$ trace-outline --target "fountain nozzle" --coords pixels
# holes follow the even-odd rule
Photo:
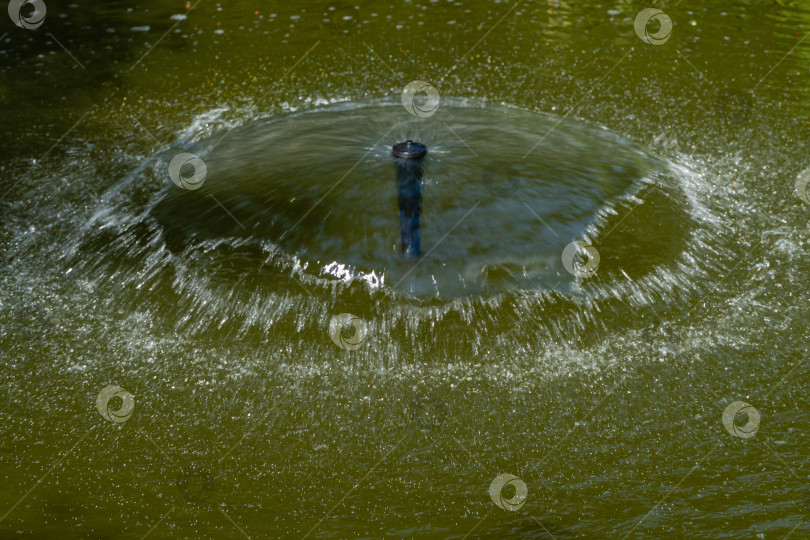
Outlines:
[[[410,140],[406,140],[406,141],[395,144],[392,148],[393,155],[399,158],[410,159],[417,159],[425,156],[427,152],[427,148],[424,144]]]
[[[423,172],[421,158],[425,156],[427,152],[426,145],[409,140],[397,144],[392,147],[392,153],[397,159],[397,182],[399,197],[400,230],[401,234],[401,249],[404,256],[410,260],[420,255],[420,225],[419,221],[421,212],[421,185]]]

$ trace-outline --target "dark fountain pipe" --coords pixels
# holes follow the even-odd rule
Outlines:
[[[427,149],[424,144],[407,140],[393,146],[392,151],[396,158],[401,238],[401,248],[403,255],[407,258],[416,258],[420,253],[420,225],[419,221],[421,210],[421,185],[423,174],[422,158],[426,155]]]

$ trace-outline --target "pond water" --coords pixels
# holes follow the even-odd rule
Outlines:
[[[808,314],[808,216],[810,5],[792,1],[715,3],[409,1],[405,2],[56,2],[12,2],[0,31],[4,148],[0,161],[0,356],[0,478],[0,538],[804,538],[810,534]],[[407,139],[423,142],[419,257],[402,257],[394,144]]]

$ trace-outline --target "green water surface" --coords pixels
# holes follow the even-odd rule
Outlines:
[[[810,538],[810,370],[808,366],[808,205],[795,192],[796,177],[809,166],[810,3],[802,1],[654,2],[428,0],[332,2],[98,1],[46,2],[48,15],[37,29],[20,28],[0,12],[0,99],[3,113],[0,175],[0,538],[674,538]],[[599,274],[560,287],[522,288],[461,298],[413,297],[363,285],[335,286],[284,259],[295,246],[239,243],[256,235],[239,224],[239,199],[183,204],[164,169],[172,154],[249,130],[252,122],[339,103],[399,98],[405,85],[416,79],[431,83],[443,97],[540,114],[532,156],[537,163],[557,154],[551,142],[576,145],[576,125],[606,130],[661,159],[671,183],[629,194],[635,198],[585,227],[603,262]],[[166,246],[144,223],[164,193],[175,206],[174,218],[229,224],[211,244]],[[654,6],[672,19],[671,37],[657,45],[644,42],[633,29],[637,14]],[[342,127],[357,142],[358,156],[385,156],[383,132]],[[525,501],[511,482],[500,495],[518,502],[514,511],[498,507],[488,491],[495,477],[509,472],[527,487]],[[353,335],[329,322],[344,312],[362,322],[364,334]],[[261,178],[259,163],[273,158],[273,148],[255,151],[250,178]],[[610,162],[609,146],[577,153]],[[444,227],[449,243],[436,252],[452,259],[452,229]],[[335,238],[357,237],[349,222]],[[303,246],[329,244],[319,237],[300,240]],[[558,120],[561,135],[542,140]],[[288,184],[289,213],[299,212]],[[534,218],[515,213],[516,227]],[[313,171],[324,166],[313,148]],[[426,250],[442,237],[426,235]],[[736,401],[750,404],[734,417]]]

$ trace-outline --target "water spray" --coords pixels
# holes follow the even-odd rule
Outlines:
[[[426,155],[427,149],[425,144],[407,140],[392,146],[392,153],[396,158],[401,238],[401,248],[403,255],[407,258],[416,258],[420,253],[420,225],[419,221],[421,210],[421,185],[423,174],[422,158]]]

